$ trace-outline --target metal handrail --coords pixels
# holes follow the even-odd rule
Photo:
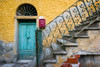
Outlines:
[[[99,15],[98,12],[99,14],[100,6],[99,8],[100,4],[100,0],[79,0],[76,2],[71,6],[67,9],[54,19],[48,24],[47,24],[45,29],[42,31],[43,37],[43,43],[46,47],[48,45],[49,47],[51,43],[54,43],[53,39],[54,40],[55,40],[62,37],[59,37],[63,35],[65,34],[69,34],[70,35],[69,31],[73,30],[75,26],[79,25],[81,24],[79,23],[84,24],[87,19],[88,16],[89,20],[91,20],[94,15]],[[58,33],[59,33],[58,36],[55,34]],[[49,37],[51,40],[48,41]],[[78,30],[78,29],[79,28],[75,29]],[[57,37],[54,36],[56,35]]]
[[[91,24],[92,23],[91,20],[93,20],[95,16],[98,17],[100,13],[100,0],[79,0],[76,2],[71,6],[63,12],[58,16],[51,21],[51,22],[47,24],[44,30],[40,30],[42,31],[42,45],[43,43],[42,47],[45,48],[51,46],[51,44],[56,42],[57,39],[62,38],[62,35],[66,35],[67,34],[72,36],[72,39],[77,33],[75,34],[76,33],[72,30],[75,30],[80,32],[85,28],[81,27],[81,31],[79,31],[80,27],[80,25],[85,25],[86,23],[86,21],[90,21],[89,23]],[[73,31],[74,34],[69,33],[71,32],[69,31]],[[41,47],[39,44],[38,48]],[[38,41],[37,39],[36,41]]]

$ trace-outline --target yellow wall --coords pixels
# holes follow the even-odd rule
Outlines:
[[[52,20],[57,16],[60,14],[71,5],[75,2],[77,1],[75,0],[0,0],[0,40],[2,40],[7,43],[8,42],[14,42],[14,27],[15,29],[14,22],[14,17],[16,13],[16,8],[17,10],[18,6],[24,3],[28,3],[34,5],[36,7],[38,14],[38,16],[44,16],[45,20],[46,18],[47,23],[48,23]]]

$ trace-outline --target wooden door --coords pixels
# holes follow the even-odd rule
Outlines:
[[[23,60],[21,59],[25,60],[28,59],[26,60],[32,59],[36,56],[36,52],[35,39],[35,35],[36,25],[36,21],[32,20],[19,20],[19,59],[20,59]]]

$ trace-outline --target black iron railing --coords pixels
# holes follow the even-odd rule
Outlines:
[[[92,17],[98,15],[99,15],[100,9],[100,0],[79,0],[76,2],[70,7],[58,16],[48,24],[47,23],[46,27],[42,32],[43,38],[42,36],[43,40],[43,46],[46,47],[50,46],[50,44],[55,42],[56,40],[57,39],[62,37],[62,35],[67,34],[71,35],[70,34],[69,31],[73,30],[75,26],[80,25],[80,23],[85,24],[85,22],[88,16],[89,19],[90,21]],[[78,31],[78,28],[77,29]]]
[[[68,33],[75,28],[74,27],[81,24],[85,24],[85,23],[87,20],[87,18],[90,22],[92,19],[92,17],[97,16],[95,17],[99,16],[100,12],[100,0],[79,0],[72,5],[72,6],[65,10],[65,11],[55,18],[48,24],[47,24],[45,29],[43,30],[42,31],[42,40],[43,48],[49,47],[51,43],[55,43],[58,38],[62,38],[62,35],[68,34],[70,35],[72,34]],[[76,30],[80,29],[78,27],[77,26]],[[74,36],[76,35],[71,35],[73,36]]]

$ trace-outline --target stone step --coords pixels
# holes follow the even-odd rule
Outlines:
[[[57,42],[61,44],[68,42],[67,41],[63,39],[57,39]]]
[[[74,36],[74,38],[89,38],[89,36]]]
[[[45,62],[43,63],[51,63],[52,64],[57,63],[57,60],[55,59],[48,59],[43,61]]]
[[[53,50],[53,51],[57,51],[62,49],[61,46],[55,43],[52,43],[51,46]]]
[[[82,50],[74,54],[79,55],[96,55],[100,56],[100,52],[90,52]]]
[[[31,60],[19,60],[15,63],[23,64],[27,64],[33,61]]]
[[[86,30],[83,30],[82,32],[81,29],[78,29],[78,31],[77,30],[74,30],[74,32],[72,31],[69,32],[69,34],[75,36],[75,34],[78,34],[79,36],[87,35],[87,31]],[[81,31],[81,32],[80,32]]]
[[[67,36],[68,35],[63,35],[62,38],[63,39],[67,41],[63,43],[70,42],[71,42],[75,43],[76,41],[76,39],[71,36],[73,35]]]
[[[100,28],[100,27],[89,27],[87,28],[86,28],[82,31],[89,30],[99,30]],[[82,30],[83,29],[76,29],[69,31],[70,32],[78,32]]]
[[[54,52],[54,55],[66,55],[68,53],[65,51],[58,51]]]
[[[67,43],[62,46],[66,47],[78,47],[78,44],[76,43]]]
[[[51,47],[47,47],[46,49],[45,47],[45,51],[44,54],[46,59],[51,58],[53,57],[52,48]]]
[[[86,28],[86,30],[100,30],[100,27],[88,27],[90,28]]]
[[[68,32],[78,32],[82,29],[74,29],[70,31]]]
[[[0,67],[14,67],[15,64],[14,63],[10,64],[12,63],[8,64],[4,64],[0,65]]]
[[[90,37],[86,35],[84,36],[80,36],[76,35],[78,36],[73,36],[73,38],[88,38]],[[68,37],[72,37],[72,35],[71,35],[67,37],[67,36],[68,35],[64,35],[62,36],[68,38]]]
[[[46,63],[44,67],[53,67],[53,64],[48,63],[47,65]],[[41,67],[40,65],[39,67]]]
[[[72,38],[71,37],[73,36],[71,35],[62,35],[62,37]]]
[[[67,41],[72,42],[75,40],[72,38],[74,36],[70,35],[62,35],[62,38]]]

